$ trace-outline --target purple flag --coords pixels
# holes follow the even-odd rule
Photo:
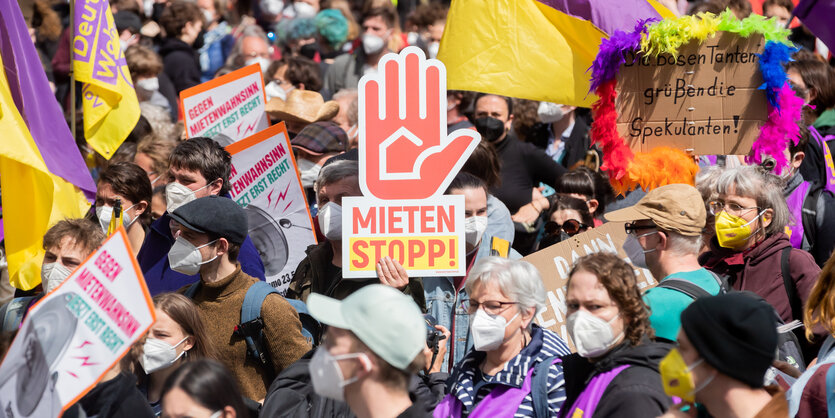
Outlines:
[[[617,30],[628,32],[632,31],[639,20],[644,19],[661,17],[654,7],[647,1],[586,0],[585,0],[538,0],[539,2],[568,15],[589,21],[605,33],[611,36]]]
[[[89,199],[95,198],[96,187],[66,123],[61,109],[48,84],[45,72],[29,35],[23,16],[16,0],[0,0],[0,49],[10,89],[16,105],[26,123],[44,161],[50,172],[62,178],[82,190]]]
[[[801,0],[794,9],[794,15],[799,18],[804,25],[818,38],[822,40],[831,51],[835,51],[835,26],[832,24],[835,17],[835,0]]]

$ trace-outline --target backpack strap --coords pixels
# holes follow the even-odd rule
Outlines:
[[[686,295],[695,300],[702,297],[713,296],[701,287],[687,280],[676,278],[668,278],[659,283],[656,287],[666,288],[678,291]]]
[[[531,391],[534,416],[538,418],[549,417],[548,400],[548,393],[547,395],[548,386],[547,382],[550,367],[554,364],[561,361],[558,355],[543,359],[535,368],[531,384]]]
[[[194,299],[195,296],[200,286],[200,280],[198,280],[187,288],[184,294],[184,296],[185,296],[190,299]]]
[[[259,280],[249,287],[243,301],[241,309],[241,319],[240,324],[236,327],[235,332],[239,335],[244,338],[247,346],[247,354],[258,362],[270,371],[272,366],[271,361],[265,350],[263,342],[263,321],[261,317],[261,308],[264,301],[269,294],[274,293],[278,294],[277,290],[267,283]]]
[[[306,307],[306,303],[300,300],[285,298],[285,300],[297,311],[302,327],[301,332],[314,349],[318,344],[320,338],[319,333],[321,327],[319,322],[313,318]]]
[[[727,275],[720,275],[712,271],[707,270],[713,277],[716,281],[719,286],[720,290],[719,289],[719,294],[723,294],[729,292],[731,289]]]
[[[781,256],[781,267],[784,285],[789,301],[792,314],[792,319],[802,319],[801,302],[797,294],[796,289],[791,277],[790,270],[789,260],[792,249],[791,246],[783,248]]]

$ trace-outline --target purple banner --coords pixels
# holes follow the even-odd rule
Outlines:
[[[835,51],[835,25],[832,25],[832,20],[835,15],[835,1],[831,0],[801,0],[794,9],[794,13],[809,30],[818,38],[822,40],[831,51]]]
[[[27,125],[45,163],[50,172],[79,187],[91,201],[95,195],[96,187],[66,122],[61,109],[50,88],[41,62],[30,37],[17,0],[0,0],[0,48],[10,89],[16,105]]]
[[[640,19],[657,18],[661,15],[645,0],[553,0],[534,0],[568,15],[590,21],[610,37],[617,30],[628,32],[634,30],[636,24]],[[516,0],[520,1],[530,1],[528,0]]]

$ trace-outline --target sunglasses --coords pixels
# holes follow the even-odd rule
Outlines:
[[[589,227],[589,226],[578,221],[573,219],[567,221],[561,225],[555,222],[551,221],[547,222],[544,226],[544,229],[547,234],[552,235],[558,234],[560,230],[564,231],[568,236],[573,236],[581,232],[585,232]]]

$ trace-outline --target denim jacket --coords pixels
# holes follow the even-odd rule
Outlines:
[[[464,285],[458,293],[455,288],[453,277],[424,277],[423,281],[427,312],[437,320],[439,325],[445,326],[452,332],[451,341],[447,341],[448,355],[444,358],[435,361],[443,361],[441,372],[447,372],[451,370],[449,359],[452,355],[452,365],[458,363],[465,355],[473,345],[472,339],[469,329],[469,316],[462,306],[462,301],[468,299]]]

